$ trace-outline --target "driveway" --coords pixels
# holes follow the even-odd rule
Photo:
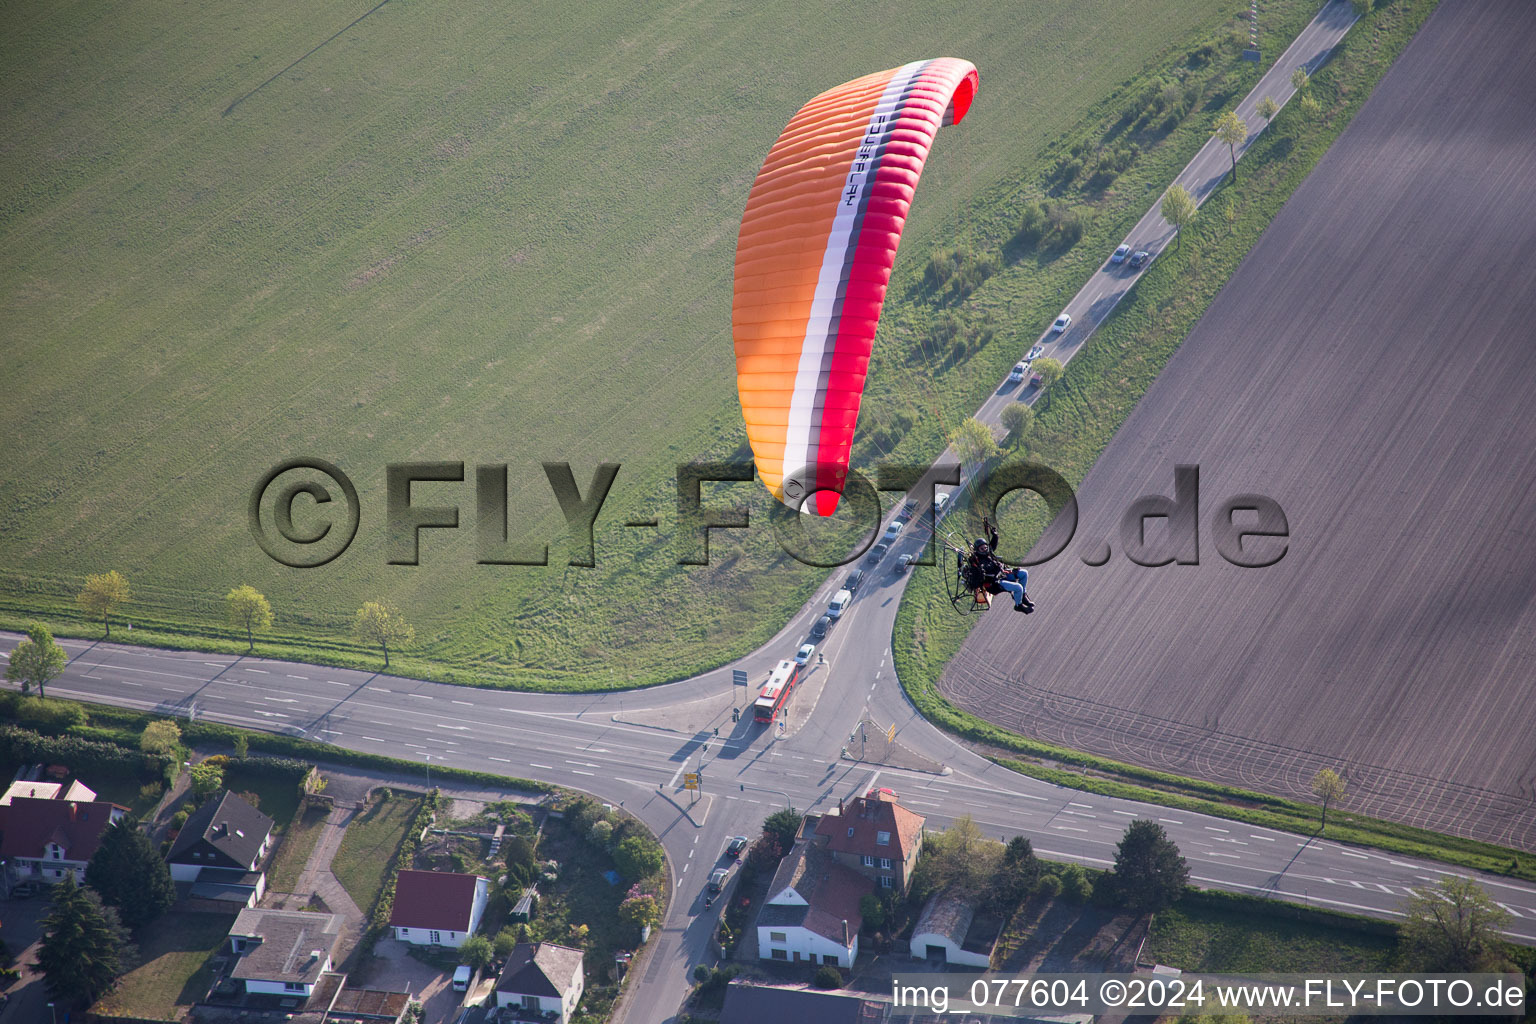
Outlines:
[[[40,920],[51,906],[47,895],[43,894],[29,899],[0,901],[0,933],[14,958],[10,965],[20,970],[21,978],[8,986],[0,985],[0,989],[8,998],[8,1003],[0,1012],[0,1020],[8,1024],[15,1022],[34,1022],[46,1019],[48,998],[42,976],[28,969],[35,963],[40,933]]]
[[[399,990],[408,986],[413,998],[423,1003],[422,1024],[440,1024],[451,1021],[460,1006],[460,995],[451,991],[451,975],[409,956],[407,944],[394,939],[385,938],[376,941],[373,958],[364,961],[349,983],[362,987]]]

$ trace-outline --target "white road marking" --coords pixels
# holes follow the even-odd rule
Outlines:
[[[552,766],[543,764],[535,763],[530,763],[531,767],[543,769],[548,770],[554,770]]]

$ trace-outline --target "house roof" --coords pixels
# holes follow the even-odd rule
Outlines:
[[[126,813],[127,808],[105,801],[82,801],[14,796],[6,816],[4,834],[0,841],[0,856],[38,858],[44,855],[46,845],[52,841],[63,847],[67,860],[79,862],[88,861],[99,845],[102,834],[112,821],[114,813]]]
[[[390,925],[400,927],[434,929],[446,931],[469,931],[479,876],[473,874],[409,870],[401,870],[398,875]]]
[[[877,791],[874,796],[853,798],[837,813],[825,813],[816,826],[817,835],[826,837],[828,848],[836,852],[865,856],[888,857],[902,862],[918,847],[925,817],[899,805],[892,794]],[[878,834],[883,831],[889,833],[889,843],[880,845]]]
[[[326,967],[340,935],[340,920],[335,914],[259,909],[245,909],[238,914],[229,935],[260,940],[240,956],[231,974],[236,979],[277,982],[314,983]]]
[[[940,936],[949,940],[957,947],[962,946],[974,916],[974,910],[968,901],[954,896],[935,894],[924,906],[913,931],[914,938],[926,933]]]
[[[583,951],[543,941],[543,943],[519,943],[515,946],[497,983],[496,991],[509,993],[562,998],[574,985],[582,969]]]
[[[766,904],[759,915],[759,926],[804,927],[823,937],[840,944],[845,942],[843,922],[847,922],[849,935],[857,934],[863,923],[859,907],[860,897],[874,889],[874,883],[866,877],[834,861],[819,845],[799,842],[781,862],[769,886],[769,900],[773,899],[787,889],[792,889],[807,902],[806,906]]]
[[[729,983],[720,1017],[721,1024],[781,1024],[785,1021],[794,1021],[798,1024],[877,1024],[885,1019],[885,1007],[880,1003],[854,995],[752,984],[739,979]]]
[[[201,841],[206,841],[222,853],[241,865],[253,865],[273,825],[273,820],[227,789],[218,799],[211,799],[190,816],[181,830],[167,857],[168,862],[187,862],[185,854]]]

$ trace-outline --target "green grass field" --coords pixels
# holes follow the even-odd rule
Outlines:
[[[1081,247],[1061,259],[1018,257],[961,308],[964,316],[994,315],[995,343],[932,379],[916,342],[936,310],[914,290],[929,254],[945,245],[1002,245],[1042,169],[1084,124],[1109,123],[1145,74],[1170,68],[1229,28],[1239,0],[1148,0],[1130,12],[1109,0],[947,8],[939,12],[779,3],[713,11],[680,4],[643,12],[614,2],[515,12],[477,0],[445,8],[412,2],[184,8],[133,2],[105,7],[61,0],[17,8],[0,43],[0,323],[9,395],[0,420],[0,620],[15,624],[34,612],[79,632],[71,599],[85,573],[117,568],[133,581],[136,637],[187,644],[222,627],[221,594],[247,581],[271,597],[279,619],[263,650],[322,660],[358,662],[344,630],[363,599],[392,599],[417,625],[419,645],[396,662],[402,671],[504,685],[561,688],[653,682],[716,664],[768,637],[822,576],[781,556],[762,517],[768,502],[755,484],[728,492],[752,500],[761,525],[743,536],[717,535],[711,568],[677,567],[672,542],[673,466],[741,448],[728,321],[735,226],[763,153],[801,102],[846,78],[927,55],[965,55],[981,68],[984,87],[968,121],[940,137],[908,225],[864,419],[911,423],[901,456],[933,456],[942,424],[969,411],[1054,307],[1054,290],[1082,277],[1101,255],[1087,247],[1146,204],[1211,115],[1205,107],[1120,179]],[[509,463],[513,534],[552,540],[550,568],[475,566],[473,483],[418,485],[417,502],[461,504],[461,530],[426,534],[419,567],[385,565],[383,467],[411,459]],[[271,563],[250,539],[244,510],[255,479],[278,460],[307,454],[337,462],[362,492],[362,529],[349,552],[324,568],[300,572]],[[583,488],[599,461],[624,465],[598,529],[598,568],[566,568],[559,514],[539,463],[569,459]],[[1280,38],[1304,21],[1305,4],[1278,0],[1263,27]],[[618,525],[639,510],[662,515],[660,533]]]
[[[331,865],[331,870],[364,914],[370,914],[382,886],[386,869],[398,850],[408,828],[421,806],[421,799],[397,794],[387,801],[376,798],[347,827]]]
[[[235,919],[229,915],[172,912],[161,917],[133,935],[139,951],[130,968],[120,977],[117,989],[97,1002],[92,1008],[95,1013],[153,1020],[175,1020],[185,1014],[188,1008],[202,998],[214,979],[206,963],[225,943]]]

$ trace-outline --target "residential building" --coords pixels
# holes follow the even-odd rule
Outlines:
[[[860,897],[875,890],[873,881],[838,862],[821,843],[800,840],[782,860],[770,884],[767,899],[758,916],[757,927],[760,959],[796,963],[817,963],[851,968],[858,952],[858,933],[862,925]]]
[[[552,1019],[555,1024],[568,1024],[574,1014],[584,989],[583,954],[581,950],[547,942],[537,943],[517,943],[496,983],[494,1005],[503,1009],[502,1019],[543,1022]]]
[[[173,881],[193,883],[189,894],[195,897],[240,904],[252,909],[265,893],[266,879],[259,866],[271,847],[273,820],[233,793],[225,791],[216,798],[210,798],[187,819],[166,857]]]
[[[127,814],[127,808],[105,801],[82,801],[45,797],[17,796],[13,794],[5,816],[4,832],[0,839],[0,858],[6,862],[12,882],[35,881],[52,884],[71,874],[83,884],[87,864],[98,847],[104,830]]]
[[[824,813],[814,827],[814,836],[833,856],[837,862],[873,880],[881,888],[903,894],[909,885],[922,843],[924,817],[901,806],[891,790],[881,788],[847,802],[840,801],[837,812]]]
[[[312,995],[323,974],[331,971],[333,952],[340,937],[341,921],[335,914],[246,908],[239,913],[229,934],[231,952],[238,958],[230,973],[231,977],[243,983],[246,993],[275,995],[306,999]]]
[[[420,945],[459,946],[478,929],[488,900],[488,880],[472,874],[410,870],[401,870],[398,875],[390,923],[396,939]]]

